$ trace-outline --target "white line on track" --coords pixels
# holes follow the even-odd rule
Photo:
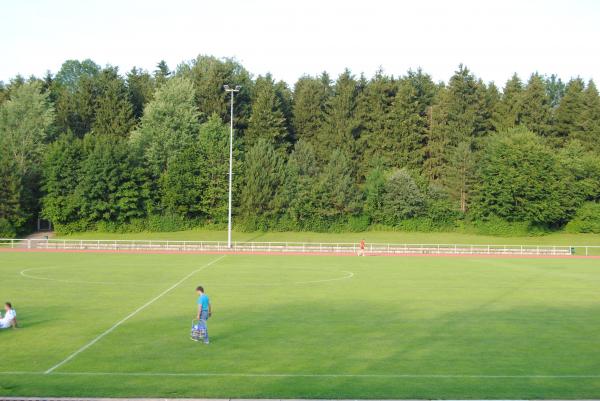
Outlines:
[[[224,255],[216,259],[215,259],[190,273],[161,293],[122,319],[88,343],[79,349],[57,364],[45,371],[44,374],[49,374],[53,372],[58,368],[70,361],[78,355],[92,346],[104,337],[109,334],[122,324],[137,314],[174,289],[198,272],[216,263],[226,257],[226,255]]]
[[[276,378],[372,378],[392,378],[399,379],[403,378],[428,379],[600,379],[600,375],[473,375],[451,374],[320,374],[286,373],[212,373],[205,372],[191,373],[145,372],[53,372],[52,375],[71,376],[101,376],[130,377],[233,377]],[[0,372],[0,376],[5,375],[15,375],[34,376],[45,375],[48,373],[42,372],[18,371],[8,371],[4,372]]]

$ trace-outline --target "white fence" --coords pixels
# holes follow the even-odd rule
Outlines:
[[[218,241],[181,241],[159,240],[86,240],[64,239],[0,239],[0,248],[9,248],[27,250],[135,251],[140,252],[154,252],[158,251],[173,252],[225,252],[248,253],[290,253],[323,254],[357,254],[360,250],[359,243],[311,243],[289,242],[233,242],[229,249],[226,242]],[[366,255],[401,255],[420,254],[443,255],[532,255],[563,256],[578,255],[585,256],[600,255],[600,246],[498,245],[454,244],[406,244],[368,243],[365,248]]]

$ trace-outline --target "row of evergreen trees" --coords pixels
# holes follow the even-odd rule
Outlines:
[[[525,83],[515,74],[502,89],[482,81],[461,65],[447,83],[437,83],[420,69],[397,77],[378,72],[370,79],[346,71],[333,81],[327,74],[301,77],[292,88],[268,75],[255,78],[236,61],[200,56],[171,70],[162,61],[153,73],[134,68],[124,76],[113,66],[102,68],[91,61],[67,60],[57,74],[25,79],[18,77],[0,88],[0,235],[16,235],[28,230],[39,215],[50,220],[62,231],[91,229],[175,229],[200,224],[221,224],[227,220],[227,196],[229,99],[223,89],[224,84],[242,85],[235,102],[235,222],[242,228],[309,230],[364,229],[373,224],[418,229],[450,228],[462,222],[512,222],[556,228],[575,220],[582,231],[590,228],[581,222],[600,219],[597,202],[600,198],[600,98],[594,83],[575,78],[564,84],[560,79],[533,74]]]

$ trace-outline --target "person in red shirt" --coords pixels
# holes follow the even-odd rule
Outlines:
[[[363,239],[361,239],[360,244],[359,256],[365,256],[365,240]]]

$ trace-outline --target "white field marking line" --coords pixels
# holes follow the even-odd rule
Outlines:
[[[204,269],[205,269],[226,257],[226,255],[224,255],[216,259],[215,259],[190,273],[161,293],[122,319],[88,343],[70,355],[62,361],[45,371],[44,374],[49,374],[58,368],[62,366],[92,346],[104,337],[109,334],[122,324],[134,316],[177,287],[195,274]]]
[[[339,272],[346,273],[346,275],[345,276],[336,278],[328,279],[317,280],[307,281],[303,281],[292,283],[296,285],[306,284],[321,283],[325,282],[338,281],[349,279],[350,279],[355,276],[353,272],[345,271],[343,271],[343,270]]]
[[[147,284],[141,284],[130,282],[99,281],[68,280],[62,279],[57,279],[45,277],[36,276],[28,274],[27,272],[35,270],[48,269],[56,269],[59,267],[35,267],[22,270],[20,273],[21,276],[30,279],[56,282],[74,284],[90,284],[113,285],[151,285],[157,285],[160,283]]]
[[[157,372],[54,372],[52,376],[101,376],[130,377],[229,377],[282,378],[392,378],[399,379],[397,378],[454,379],[600,379],[600,375],[473,375],[451,374],[339,374],[267,373],[179,373]],[[0,373],[0,375],[9,375],[40,376],[47,374],[42,372],[18,371],[6,371]]]

